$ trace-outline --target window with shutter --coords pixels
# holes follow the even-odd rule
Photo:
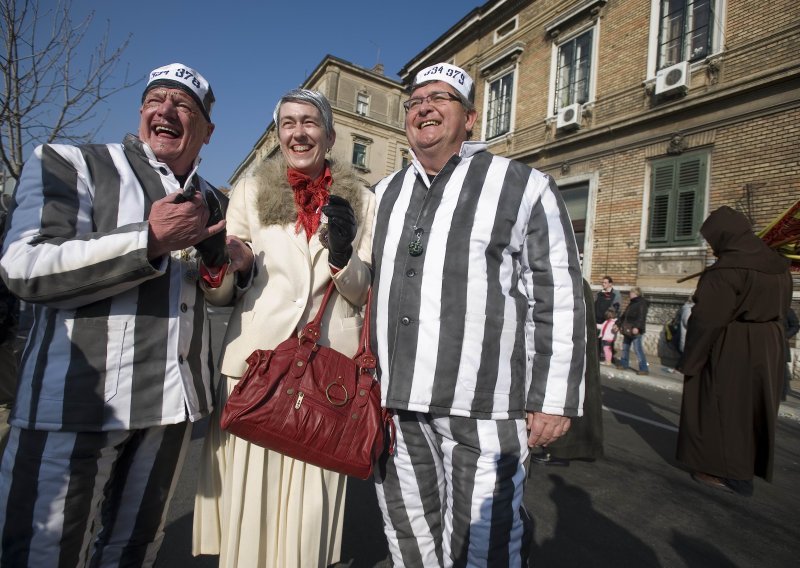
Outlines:
[[[707,173],[707,155],[703,153],[664,159],[653,163],[652,168],[652,180],[649,222],[648,226],[647,245],[651,247],[694,245],[699,243],[699,228],[702,221],[703,206],[705,198],[705,181]]]

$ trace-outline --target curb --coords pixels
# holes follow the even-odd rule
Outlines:
[[[651,373],[650,375],[644,376],[637,375],[634,371],[627,371],[601,365],[600,374],[603,379],[619,380],[649,387],[660,390],[664,390],[675,393],[682,393],[683,381],[683,376],[679,373],[674,373],[674,378]],[[789,395],[789,400],[781,402],[778,411],[778,417],[800,422],[800,399],[795,391]]]

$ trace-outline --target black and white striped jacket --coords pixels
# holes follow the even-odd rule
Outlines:
[[[375,278],[373,289],[373,343],[378,348],[384,407],[486,419],[524,418],[526,410],[578,417],[582,412],[586,330],[582,280],[577,247],[567,210],[552,179],[522,163],[489,154],[484,143],[467,142],[431,182],[414,156],[411,164],[375,185],[376,201],[373,246]],[[415,229],[424,251],[418,256],[410,255],[408,244],[415,240]]]
[[[37,147],[24,168],[16,192],[0,262],[0,273],[12,292],[34,306],[35,320],[22,358],[18,391],[10,423],[19,427],[46,430],[87,431],[133,429],[197,419],[211,412],[210,381],[212,370],[208,320],[204,298],[197,283],[196,264],[190,254],[173,253],[151,262],[147,260],[148,219],[151,203],[181,188],[173,173],[136,136],[128,135],[122,144],[72,146],[54,144]],[[189,179],[195,179],[203,193],[216,190],[192,172]]]

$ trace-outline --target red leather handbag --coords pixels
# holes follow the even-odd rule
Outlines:
[[[244,375],[232,391],[223,409],[220,422],[223,429],[252,443],[323,468],[364,479],[369,478],[375,463],[383,451],[388,439],[389,451],[393,451],[393,425],[390,414],[380,406],[380,385],[375,376],[377,361],[370,347],[369,323],[370,319],[371,289],[367,302],[359,349],[352,359],[329,347],[318,345],[322,316],[335,286],[331,280],[315,318],[306,325],[298,337],[290,337],[271,350],[255,350],[247,359],[248,367]]]

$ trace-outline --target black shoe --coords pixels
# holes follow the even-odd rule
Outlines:
[[[734,493],[746,497],[751,497],[754,491],[753,480],[738,480],[723,478],[700,472],[694,472],[690,475],[695,481],[703,485],[729,493]]]
[[[691,475],[692,479],[697,482],[708,487],[730,493],[734,493],[733,489],[726,484],[726,480],[722,478],[701,472],[692,472]]]
[[[532,464],[543,465],[569,466],[570,460],[553,456],[548,452],[543,452],[539,453],[531,453],[530,460]]]
[[[753,480],[744,480],[724,479],[725,485],[729,488],[735,493],[745,497],[751,497],[754,491]]]

